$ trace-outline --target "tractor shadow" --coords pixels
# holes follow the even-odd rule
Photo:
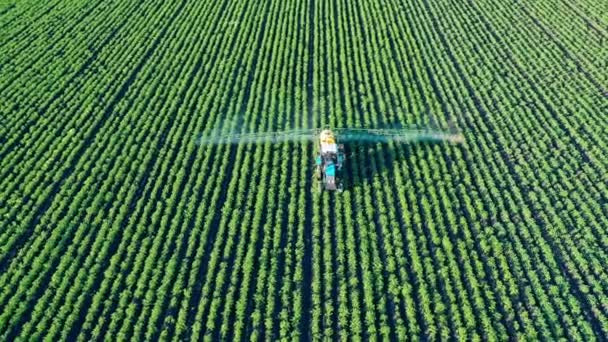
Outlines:
[[[346,164],[343,173],[344,190],[351,190],[356,187],[360,187],[364,185],[370,186],[375,180],[394,183],[394,168],[395,164],[401,164],[406,161],[411,160],[417,149],[421,148],[420,144],[403,144],[401,148],[387,143],[357,143],[346,146]]]

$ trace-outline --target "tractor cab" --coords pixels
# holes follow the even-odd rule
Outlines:
[[[337,190],[336,173],[336,166],[332,163],[334,162],[328,162],[325,167],[324,178],[325,189],[330,190]]]

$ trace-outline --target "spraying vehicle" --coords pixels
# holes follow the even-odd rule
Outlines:
[[[300,129],[281,131],[254,133],[219,133],[200,136],[196,142],[200,145],[218,144],[265,143],[300,142],[314,141],[316,153],[314,164],[314,173],[319,182],[319,190],[340,191],[344,190],[342,179],[346,156],[344,144],[349,143],[426,142],[436,142],[447,141],[454,144],[463,142],[462,134],[444,132],[439,130],[421,129],[381,129],[347,128],[327,129]]]
[[[315,162],[315,174],[317,179],[321,181],[319,184],[321,189],[342,191],[343,185],[341,181],[341,171],[345,160],[344,145],[342,144],[337,144],[335,135],[332,130],[327,129],[320,132],[318,142],[318,147],[319,153],[316,157]]]

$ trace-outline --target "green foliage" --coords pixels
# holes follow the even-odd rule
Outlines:
[[[0,340],[343,340],[605,340],[608,336],[608,165],[606,140],[608,32],[601,0],[580,0],[556,6],[552,1],[438,0],[286,1],[100,1],[0,1],[0,312]],[[349,145],[343,194],[317,192],[312,178],[313,147],[303,143],[197,146],[196,135],[213,132],[265,131],[315,127],[448,126],[450,121],[465,135],[465,144],[404,144]]]

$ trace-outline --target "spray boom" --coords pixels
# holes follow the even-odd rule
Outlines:
[[[398,142],[404,143],[411,142],[422,142],[445,141],[453,143],[462,143],[464,140],[462,134],[447,133],[442,131],[418,129],[379,129],[339,128],[332,130],[341,142],[352,142],[375,143]],[[197,144],[202,145],[236,144],[251,143],[255,144],[270,143],[297,142],[312,142],[318,137],[322,130],[320,129],[297,129],[291,130],[268,132],[223,134],[203,135],[198,138]]]

